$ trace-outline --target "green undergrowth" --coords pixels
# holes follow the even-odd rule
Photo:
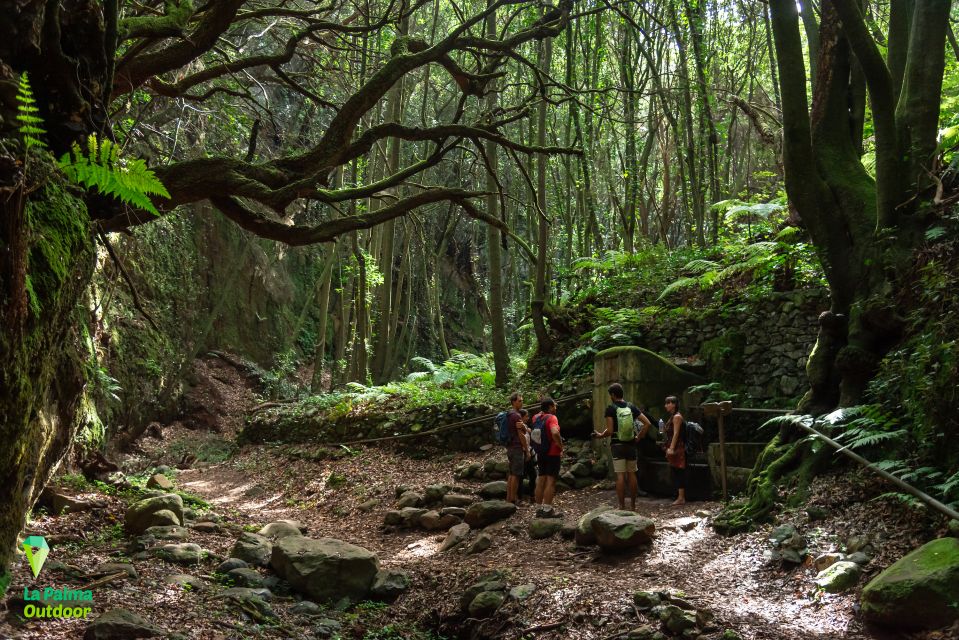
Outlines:
[[[810,416],[791,415],[775,417],[764,424],[761,431],[778,431],[758,458],[748,481],[746,497],[731,503],[712,521],[712,525],[719,533],[730,534],[747,530],[760,523],[771,521],[776,510],[780,508],[798,507],[806,501],[811,480],[832,462],[833,450],[820,440],[806,435],[797,425],[804,424],[831,432],[822,421],[816,421]]]
[[[157,473],[155,469],[124,476],[129,486],[119,486],[98,480],[90,480],[80,474],[65,474],[54,479],[57,484],[77,492],[96,492],[130,501],[142,500],[148,490],[147,485],[150,478]],[[174,487],[170,492],[180,496],[184,504],[198,511],[205,511],[210,509],[211,505],[201,497]],[[163,474],[175,483],[176,475],[174,471],[168,471]]]
[[[423,432],[436,427],[493,413],[507,406],[509,392],[476,381],[462,386],[420,380],[416,382],[396,382],[381,386],[366,386],[351,382],[347,390],[279,404],[253,413],[249,418],[239,438],[240,443],[257,442],[336,442]]]
[[[713,206],[723,220],[722,233],[716,245],[707,247],[690,246],[670,249],[661,244],[640,246],[633,254],[611,251],[600,257],[590,257],[575,261],[571,271],[572,291],[552,313],[562,331],[557,331],[558,350],[564,357],[558,370],[562,376],[590,372],[594,354],[609,347],[624,345],[644,346],[645,335],[655,326],[700,319],[735,322],[743,313],[772,297],[795,292],[822,292],[826,285],[816,253],[801,229],[789,225],[783,197],[767,202],[724,201]],[[716,340],[723,343],[705,345],[703,357],[708,359],[711,368],[727,372],[736,370],[736,349],[725,343],[734,341],[743,344],[748,338],[734,332]],[[549,367],[554,363],[537,363]]]
[[[800,424],[810,427],[835,441],[848,450],[854,451],[881,470],[894,476],[954,509],[959,509],[959,472],[932,462],[917,439],[918,431],[910,429],[900,417],[888,413],[880,404],[852,406],[817,418],[806,415],[791,415],[774,418],[763,425],[763,430],[779,429],[777,433],[761,454],[749,479],[746,498],[730,505],[713,521],[713,526],[722,533],[733,533],[749,529],[759,523],[770,521],[779,508],[799,508],[807,502],[810,483],[815,476],[828,468],[856,464],[818,437],[799,428]],[[890,483],[889,490],[872,499],[877,500],[892,499],[912,508],[926,510],[924,503]]]

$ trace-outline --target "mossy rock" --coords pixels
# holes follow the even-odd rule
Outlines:
[[[934,540],[913,551],[889,567],[870,582],[862,591],[862,612],[868,621],[887,626],[916,629],[931,629],[947,625],[959,619],[959,539],[950,537]]]

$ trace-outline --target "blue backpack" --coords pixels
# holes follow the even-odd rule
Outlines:
[[[502,411],[495,416],[493,428],[494,434],[494,439],[497,444],[505,446],[509,444],[509,433],[508,412]]]
[[[546,425],[549,414],[540,413],[534,418],[531,429],[530,438],[530,445],[534,452],[539,456],[543,456],[547,455],[551,444],[551,439]]]

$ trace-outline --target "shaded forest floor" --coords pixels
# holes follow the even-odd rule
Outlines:
[[[241,533],[280,519],[294,519],[306,526],[311,537],[335,537],[376,552],[383,566],[410,572],[413,585],[394,604],[364,603],[347,611],[325,610],[322,616],[338,621],[342,638],[518,638],[524,636],[541,638],[605,639],[650,622],[631,604],[634,590],[669,590],[715,615],[716,630],[733,629],[746,639],[859,638],[906,637],[879,635],[864,629],[857,615],[858,592],[871,576],[929,537],[925,524],[900,506],[866,500],[882,491],[865,477],[849,474],[819,478],[806,505],[821,507],[819,521],[809,523],[804,509],[780,518],[801,527],[809,542],[810,558],[838,549],[849,534],[870,536],[877,551],[857,589],[841,595],[824,594],[813,582],[816,572],[810,563],[791,568],[765,558],[771,526],[732,538],[717,536],[706,522],[722,505],[704,501],[673,508],[666,499],[642,499],[637,510],[656,521],[656,538],[649,552],[611,557],[558,538],[532,541],[526,531],[535,509],[522,508],[511,518],[485,529],[493,538],[492,548],[474,555],[438,551],[446,532],[383,529],[384,512],[394,508],[397,485],[419,488],[439,482],[477,490],[483,483],[453,479],[453,469],[461,463],[503,454],[499,451],[455,454],[376,448],[346,450],[306,446],[249,446],[236,451],[232,443],[238,422],[227,420],[221,433],[191,431],[177,424],[164,428],[164,439],[145,439],[141,451],[123,462],[128,472],[187,462],[191,466],[175,475],[177,488],[198,496],[220,520],[215,531],[190,530],[188,539],[212,553],[197,565],[182,568],[152,557],[133,561],[139,576],[94,587],[95,614],[114,607],[126,607],[170,632],[203,639],[328,637],[319,619],[294,612],[295,597],[279,597],[270,602],[280,623],[256,623],[220,597],[225,587],[212,573]],[[86,585],[103,562],[129,561],[128,538],[122,529],[125,500],[101,489],[92,496],[75,486],[71,493],[104,501],[105,507],[56,517],[40,515],[31,522],[28,530],[54,540],[45,579],[56,584]],[[535,584],[533,595],[522,603],[510,601],[490,620],[468,620],[459,609],[459,595],[480,577],[496,569],[505,570],[509,586]],[[0,638],[82,638],[85,623],[78,621],[19,621],[11,614],[24,587],[34,584],[25,563],[18,563]],[[557,495],[556,504],[570,522],[599,505],[616,501],[613,493],[600,485]],[[164,582],[170,574],[194,575],[196,584],[186,589]],[[946,638],[948,633],[911,637]]]

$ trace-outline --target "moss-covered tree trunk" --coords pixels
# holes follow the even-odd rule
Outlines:
[[[898,342],[903,324],[894,301],[899,279],[930,222],[924,204],[933,198],[929,177],[935,150],[945,50],[945,31],[950,1],[935,0],[925,3],[893,3],[893,13],[909,11],[908,21],[892,14],[888,36],[889,60],[884,59],[855,1],[831,0],[822,4],[815,92],[811,111],[806,100],[806,72],[796,3],[778,0],[770,3],[783,102],[785,178],[788,196],[810,234],[822,261],[832,297],[832,309],[821,317],[820,337],[807,365],[811,388],[800,408],[814,414],[859,403],[883,356]],[[857,99],[864,81],[869,91],[875,135],[876,174],[873,178],[861,164],[864,101]],[[909,53],[900,61],[900,51]]]
[[[20,290],[11,270],[2,269],[3,290],[0,299],[4,330],[0,337],[0,478],[0,594],[9,582],[8,568],[14,557],[14,549],[28,511],[67,452],[85,416],[80,404],[85,382],[84,360],[87,354],[86,311],[80,302],[94,266],[90,227],[84,203],[66,191],[53,176],[46,176],[44,185],[23,201],[24,224],[14,230],[6,224],[0,237],[0,249],[8,259],[12,248],[20,244],[25,248],[25,286]],[[0,197],[0,214],[5,220],[14,217],[21,201]],[[25,296],[27,303],[26,313],[21,315],[19,302]]]
[[[9,585],[8,571],[25,517],[54,470],[67,454],[79,426],[86,418],[82,400],[89,342],[83,296],[94,269],[93,231],[85,196],[66,185],[52,161],[89,133],[106,129],[104,103],[111,79],[116,24],[103,24],[102,13],[82,0],[66,12],[59,3],[24,0],[0,20],[0,272],[0,438],[0,594]],[[25,72],[29,77],[42,125],[41,143],[28,150],[15,118],[24,103],[16,97],[18,83]]]
[[[888,58],[884,58],[855,0],[826,0],[822,3],[815,88],[811,110],[807,104],[805,59],[800,37],[798,8],[792,0],[772,0],[770,4],[783,107],[785,182],[790,201],[809,232],[821,260],[831,293],[831,308],[820,317],[819,338],[806,366],[811,388],[798,407],[805,413],[817,414],[860,403],[883,358],[901,338],[904,321],[896,305],[896,292],[931,219],[932,172],[938,129],[949,0],[932,0],[920,3],[892,3],[887,40]],[[796,480],[802,485],[815,457],[799,429],[786,423],[758,462],[750,481],[748,501],[731,509],[718,519],[720,526],[735,531],[768,514],[777,500],[776,484]],[[875,141],[876,171],[872,177],[861,163],[865,103],[861,98],[863,81],[869,93]]]

